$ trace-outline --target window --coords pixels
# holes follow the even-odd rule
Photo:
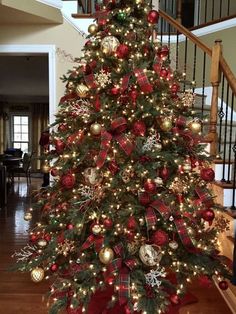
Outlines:
[[[13,115],[12,118],[13,119],[12,122],[13,122],[12,129],[13,130],[12,134],[12,138],[13,148],[17,148],[22,150],[24,152],[28,152],[29,146],[29,116],[27,115]]]

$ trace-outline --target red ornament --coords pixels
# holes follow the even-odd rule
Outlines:
[[[118,58],[123,59],[127,57],[128,57],[130,51],[128,46],[124,44],[120,44],[117,48],[116,53]]]
[[[111,230],[113,226],[113,222],[112,219],[108,218],[107,218],[103,220],[103,224],[105,228],[109,230],[110,228]]]
[[[177,118],[175,122],[175,125],[179,128],[184,128],[186,125],[186,118],[184,116],[181,116],[177,117]]]
[[[169,240],[168,234],[165,231],[161,230],[157,230],[157,232],[156,230],[152,236],[152,239],[153,243],[159,246],[162,246],[166,244]]]
[[[165,68],[161,68],[160,73],[160,77],[163,79],[167,78],[167,77],[169,73],[169,71]]]
[[[160,63],[157,63],[153,64],[153,69],[158,75],[160,72],[161,68],[161,64]]]
[[[179,91],[180,87],[177,83],[174,83],[170,86],[171,92],[175,94]]]
[[[110,93],[111,91],[111,95],[115,96],[120,94],[120,88],[115,86],[116,87],[111,88],[111,89]]]
[[[213,169],[211,168],[202,168],[200,172],[200,175],[201,179],[205,180],[205,181],[209,182],[213,181],[215,177],[215,173]]]
[[[152,194],[156,192],[156,184],[153,180],[149,179],[144,183],[144,189],[147,193],[151,193]]]
[[[227,290],[228,289],[228,285],[227,281],[223,280],[224,281],[219,282],[219,286],[221,290]]]
[[[114,175],[119,171],[119,167],[115,160],[113,160],[108,164],[108,168],[113,175]]]
[[[65,123],[63,123],[58,126],[58,131],[63,132],[67,131],[68,129],[68,125]]]
[[[101,18],[99,19],[98,20],[98,26],[105,26],[107,24],[107,20],[102,18]]]
[[[36,234],[31,234],[30,237],[30,241],[34,243],[35,242],[37,241],[38,237]]]
[[[73,174],[69,173],[64,175],[63,175],[61,179],[61,182],[62,186],[66,189],[70,189],[74,187],[75,183],[75,176]]]
[[[165,166],[159,170],[159,176],[165,181],[167,181],[169,179],[170,175],[170,170]]]
[[[203,210],[201,214],[202,218],[210,224],[208,225],[211,225],[215,217],[215,214],[213,210],[209,209],[205,210]]]
[[[168,46],[164,45],[165,46],[160,47],[157,52],[158,57],[163,60],[164,59],[166,59],[169,55],[169,50]]]
[[[151,200],[150,198],[150,194],[145,192],[141,192],[143,193],[140,193],[139,197],[139,201],[141,205],[145,206],[149,204]]]
[[[106,274],[104,279],[105,283],[109,285],[113,285],[115,281],[115,276],[112,274],[106,275],[108,274]]]
[[[173,294],[171,295],[170,296],[170,300],[173,305],[177,305],[180,304],[180,298],[177,296],[179,295]]]
[[[52,168],[54,169],[51,169],[51,175],[55,177],[56,176],[58,176],[58,170],[56,168]]]
[[[127,228],[131,230],[135,230],[137,228],[137,224],[138,225],[136,220],[134,216],[130,216],[128,219],[127,224]]]
[[[60,154],[64,151],[65,145],[65,143],[60,139],[56,139],[55,142],[55,148],[57,153]]]
[[[43,238],[48,242],[52,239],[51,238],[50,234],[44,234]]]
[[[55,263],[50,266],[50,270],[53,272],[56,272],[58,269],[58,264]]]
[[[133,126],[133,131],[134,135],[139,136],[145,136],[146,130],[146,126],[144,122],[142,121],[136,121]]]
[[[74,225],[73,224],[69,224],[65,227],[69,230],[70,230],[74,229]]]
[[[155,24],[157,23],[159,18],[159,14],[158,11],[154,10],[152,10],[148,13],[147,17],[147,21],[151,24]]]
[[[133,103],[136,103],[137,98],[139,94],[140,93],[136,90],[134,89],[130,91],[129,94],[130,97]]]

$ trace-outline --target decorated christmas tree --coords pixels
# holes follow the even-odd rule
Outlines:
[[[51,128],[50,143],[51,147],[46,156],[53,180],[51,186],[40,190],[34,207],[40,212],[41,217],[30,233],[30,243],[18,255],[17,265],[20,270],[31,272],[32,281],[39,282],[45,277],[49,279],[52,304],[50,313],[57,313],[63,308],[70,314],[81,313],[167,313],[171,305],[180,303],[186,292],[186,284],[194,277],[207,285],[216,275],[221,289],[226,289],[230,272],[217,248],[217,236],[225,229],[225,222],[209,188],[209,183],[214,180],[214,172],[202,145],[201,122],[193,116],[194,94],[190,91],[182,91],[180,75],[171,71],[168,45],[160,45],[153,35],[157,26],[158,12],[152,8],[149,0],[106,0],[97,6],[96,23],[89,26],[89,37],[83,49],[83,56],[76,60],[76,65],[64,78],[66,85],[65,95],[61,98],[55,123]],[[25,219],[31,219],[31,212],[26,212]],[[96,297],[95,309],[91,304]]]

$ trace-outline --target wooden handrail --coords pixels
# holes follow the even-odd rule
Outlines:
[[[178,21],[174,19],[167,14],[163,11],[159,9],[159,15],[167,21],[176,29],[182,34],[184,35],[200,48],[207,54],[211,57],[212,55],[212,50],[207,46],[196,36],[190,31],[182,25],[178,23]],[[231,88],[235,96],[236,94],[236,78],[223,56],[221,56],[220,59],[220,67],[228,83]]]

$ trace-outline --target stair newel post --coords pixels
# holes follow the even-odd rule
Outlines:
[[[212,156],[216,156],[217,154],[217,144],[218,140],[217,127],[218,103],[219,88],[220,80],[220,60],[222,52],[222,49],[221,40],[216,40],[214,45],[212,49],[212,53],[211,74],[212,96],[211,102],[210,121],[209,131],[207,137],[206,135],[206,139],[210,141],[210,155]]]
[[[182,24],[182,0],[177,0],[176,16],[176,20],[181,24]]]

